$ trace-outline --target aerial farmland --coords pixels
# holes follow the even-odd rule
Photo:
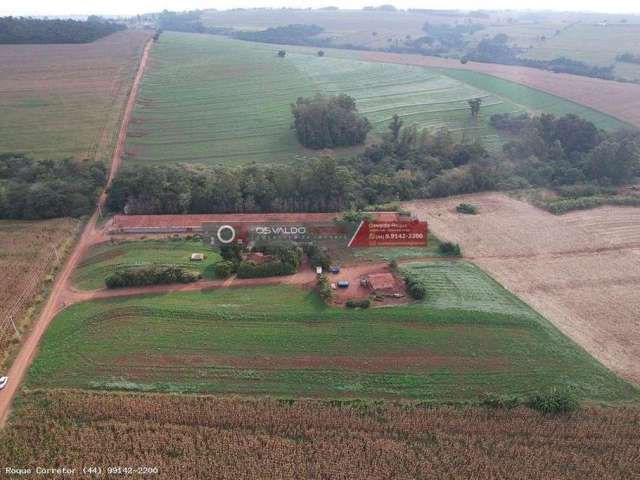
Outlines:
[[[640,408],[639,270],[640,226],[640,122],[634,34],[640,17],[609,14],[401,9],[384,5],[362,9],[247,9],[144,13],[115,18],[57,19],[0,17],[0,105],[0,234],[0,465],[7,476],[203,478],[363,478],[628,479],[638,475]],[[600,30],[613,42],[599,54],[594,47]]]

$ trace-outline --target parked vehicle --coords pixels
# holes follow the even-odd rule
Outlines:
[[[341,269],[340,270],[340,266],[336,265],[331,265],[329,269],[331,273],[336,274],[340,273]]]
[[[4,389],[8,382],[8,377],[4,376],[3,376],[1,377],[0,378],[0,390]]]
[[[338,280],[337,284],[339,288],[348,288],[350,284],[349,281],[343,280],[339,281]]]

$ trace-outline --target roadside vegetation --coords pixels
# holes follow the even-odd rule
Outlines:
[[[33,160],[21,154],[0,154],[0,218],[30,220],[63,217],[78,217],[89,214],[93,210],[96,199],[106,180],[106,169],[103,163],[90,161],[78,162],[70,160],[57,161]]]

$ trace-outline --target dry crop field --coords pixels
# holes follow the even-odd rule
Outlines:
[[[433,231],[438,235],[461,243],[464,253],[513,293],[520,297],[607,366],[625,378],[640,384],[640,294],[640,209],[629,207],[605,207],[556,216],[503,194],[489,193],[436,200],[411,202],[409,206],[429,218]],[[455,206],[462,201],[478,206],[479,215],[463,215],[455,212]]]
[[[0,221],[0,289],[0,365],[4,362],[13,333],[13,329],[8,321],[10,315],[19,324],[41,290],[45,280],[57,263],[54,247],[58,248],[58,254],[63,255],[64,248],[70,244],[79,224],[78,220],[66,219],[57,219],[37,222],[15,221]]]
[[[44,392],[29,392],[20,399],[13,426],[0,434],[0,465],[62,465],[79,468],[86,465],[128,465],[158,467],[158,479],[184,478],[185,472],[192,478],[212,478],[228,479],[249,478],[323,478],[354,479],[424,478],[468,479],[473,478],[545,480],[553,478],[588,480],[631,479],[640,474],[640,411],[636,408],[587,408],[569,416],[545,416],[527,409],[499,410],[480,408],[427,407],[414,404],[302,401],[167,395],[101,394],[57,390]]]
[[[0,45],[0,110],[2,114],[0,118],[0,153],[9,152],[25,153],[35,158],[58,159],[69,157],[106,160],[111,157],[123,108],[146,41],[150,36],[149,32],[125,30],[89,44],[37,45]]]

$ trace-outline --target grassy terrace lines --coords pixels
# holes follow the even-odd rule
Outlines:
[[[437,400],[459,400],[475,398],[482,393],[525,393],[560,384],[571,384],[581,397],[606,400],[635,399],[637,391],[610,373],[528,308],[471,265],[446,262],[446,271],[424,275],[429,300],[407,306],[356,311],[325,306],[314,293],[291,286],[245,288],[179,293],[83,303],[67,308],[51,326],[27,380],[30,387],[63,387],[155,391],[261,394],[316,397],[413,398]],[[466,294],[483,299],[479,308],[455,302]]]
[[[132,161],[205,163],[210,164],[226,164],[291,161],[298,155],[304,155],[289,127],[291,122],[290,105],[298,97],[313,94],[313,86],[288,60],[276,58],[275,49],[255,49],[252,45],[205,35],[190,35],[165,32],[152,53],[150,68],[145,75],[127,142],[127,152]]]

